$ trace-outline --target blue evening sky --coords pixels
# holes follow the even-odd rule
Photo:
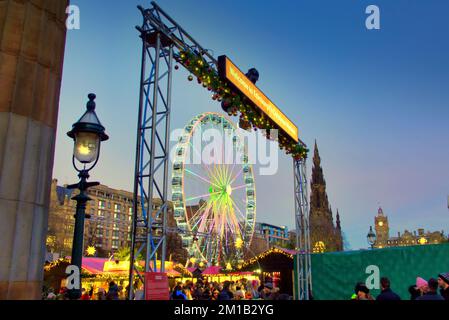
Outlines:
[[[226,53],[243,71],[255,66],[260,72],[259,86],[299,127],[301,139],[312,147],[316,138],[319,146],[330,201],[334,211],[340,210],[343,228],[352,249],[366,247],[366,236],[380,203],[390,220],[391,234],[420,227],[430,230],[449,230],[447,199],[449,192],[449,2],[444,0],[336,1],[311,0],[305,1],[265,1],[257,0],[233,1],[163,0],[158,3],[204,47],[212,49],[216,57]],[[149,6],[149,1],[121,0],[71,0],[81,9],[81,29],[68,32],[60,105],[54,176],[62,184],[77,181],[71,165],[72,143],[65,134],[84,111],[87,93],[97,93],[97,112],[111,138],[103,147],[100,162],[92,173],[92,177],[111,187],[132,190],[134,166],[134,155],[138,102],[141,43],[134,25],[141,25],[141,16],[135,5]],[[294,227],[293,183],[291,158],[281,155],[279,173],[274,176],[257,176],[258,220]],[[180,128],[195,115],[207,111],[220,111],[220,105],[210,99],[210,93],[194,82],[187,82],[187,73],[180,70],[175,74],[174,85],[172,127]],[[381,30],[368,31],[365,27],[365,9],[372,3],[381,8]]]

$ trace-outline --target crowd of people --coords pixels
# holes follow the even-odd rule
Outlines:
[[[258,280],[248,280],[244,278],[237,281],[226,281],[222,283],[212,282],[202,279],[198,279],[195,283],[189,280],[183,283],[178,282],[170,288],[170,300],[292,300],[291,296],[281,292],[279,288],[273,285],[273,281],[269,279],[263,283]],[[416,283],[412,285],[408,288],[410,295],[410,300],[444,300],[449,301],[449,272],[439,274],[438,277],[427,280],[420,277],[416,278]],[[401,297],[393,291],[390,280],[385,277],[380,279],[380,286],[381,292],[375,299],[371,294],[369,289],[366,284],[361,282],[356,284],[351,300],[363,300],[396,301],[401,300]],[[95,289],[92,287],[88,290],[82,289],[80,300],[125,300],[128,295],[128,288],[111,280],[107,290],[100,288]],[[57,293],[51,288],[45,292],[43,299],[48,300],[69,300],[69,295],[67,288],[61,288]],[[143,285],[135,286],[134,300],[143,300],[144,296]]]
[[[431,300],[442,301],[444,300],[449,301],[449,273],[442,273],[436,278],[432,278],[427,281],[420,277],[418,277],[415,284],[411,285],[408,289],[410,296],[410,300]],[[365,283],[357,283],[351,300],[366,300],[389,301],[397,301],[402,299],[392,290],[390,280],[384,277],[380,280],[381,292],[375,299],[371,294]]]
[[[110,281],[108,287],[107,291],[102,287],[95,288],[91,286],[88,291],[86,288],[82,288],[81,292],[81,296],[80,300],[125,300],[127,296],[127,288],[124,288],[122,284],[118,284],[113,281]],[[69,290],[65,287],[63,287],[57,292],[52,288],[47,289],[49,290],[44,290],[44,300],[70,300]]]
[[[263,283],[257,280],[250,281],[246,279],[242,279],[238,281],[226,281],[222,283],[204,281],[200,279],[195,283],[188,281],[183,284],[178,282],[170,291],[170,298],[173,300],[292,300],[291,296],[285,293],[281,293],[279,288],[273,285],[273,283],[269,280]]]

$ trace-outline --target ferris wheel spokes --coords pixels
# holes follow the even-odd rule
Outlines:
[[[190,163],[189,156],[196,155],[201,157],[202,145],[193,143],[192,140],[206,142],[201,139],[195,139],[202,129],[213,128],[218,128],[222,137],[232,138],[230,145],[234,151],[242,152],[245,148],[237,134],[237,128],[230,120],[219,114],[207,113],[196,117],[187,125],[178,142],[173,170],[172,186],[173,202],[176,221],[181,230],[188,231],[181,233],[183,244],[192,255],[204,262],[221,264],[242,255],[242,246],[250,246],[255,222],[255,187],[252,167],[248,163],[246,153],[241,156],[242,164],[237,161],[226,163],[226,156],[225,143],[221,142],[220,150],[209,151],[213,161],[197,163]],[[222,155],[217,156],[220,151]]]

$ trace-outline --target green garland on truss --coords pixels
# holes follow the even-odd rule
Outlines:
[[[228,116],[239,116],[240,120],[240,127],[245,130],[250,131],[251,129],[258,130],[265,130],[264,133],[268,139],[278,141],[281,150],[285,150],[286,154],[291,155],[296,160],[306,159],[309,151],[304,145],[293,141],[281,130],[279,130],[278,138],[270,137],[270,131],[277,127],[272,120],[268,118],[256,108],[245,96],[232,90],[225,81],[221,80],[216,70],[210,67],[208,63],[200,56],[190,51],[181,51],[176,60],[192,73],[187,79],[193,82],[195,74],[198,84],[200,84],[209,91],[213,92],[212,99],[215,101],[223,102],[224,107],[228,110]],[[177,65],[174,69],[180,69]]]

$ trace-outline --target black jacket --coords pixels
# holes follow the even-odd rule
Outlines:
[[[449,287],[447,288],[444,290],[445,289],[441,289],[440,294],[441,292],[441,296],[446,300],[449,301]]]
[[[388,288],[384,290],[379,295],[376,300],[379,301],[397,301],[401,300],[401,298],[389,288]]]
[[[416,300],[421,301],[431,300],[440,301],[444,301],[444,298],[435,292],[430,292],[422,296],[417,298]]]

